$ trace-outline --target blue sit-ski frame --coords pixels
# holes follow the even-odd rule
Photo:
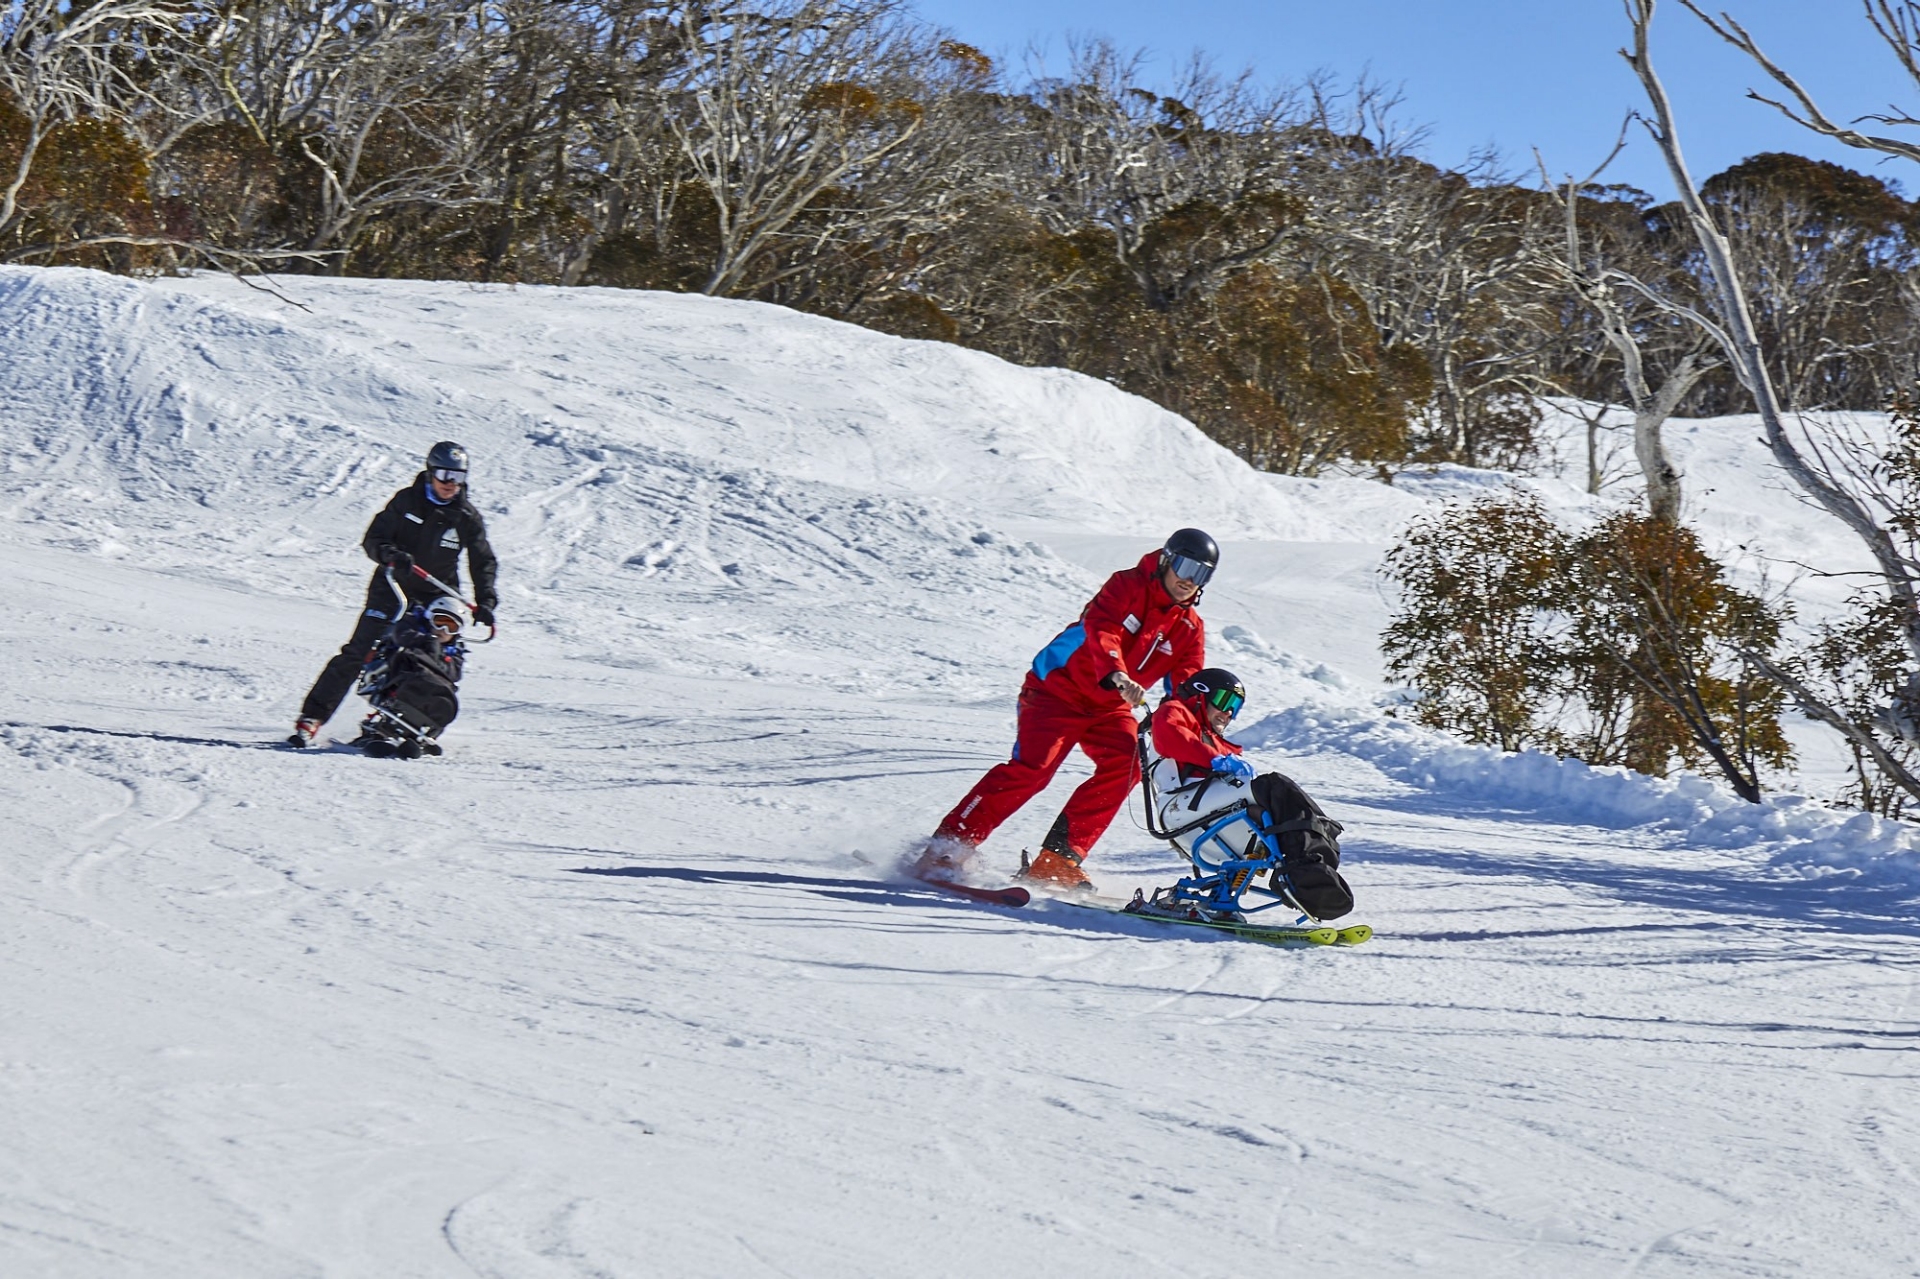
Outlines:
[[[1168,888],[1155,890],[1153,905],[1162,909],[1244,915],[1283,907],[1297,913],[1301,922],[1313,919],[1288,895],[1254,884],[1254,879],[1262,873],[1281,869],[1282,857],[1269,813],[1261,812],[1257,827],[1247,800],[1242,800],[1220,816],[1165,830],[1157,825],[1150,765],[1144,733],[1138,743],[1141,767],[1141,781],[1149,833],[1179,848],[1176,838],[1205,824],[1203,832],[1193,840],[1191,850],[1183,850],[1195,872]],[[1224,839],[1222,832],[1234,825],[1252,826],[1265,855],[1257,858],[1245,857]],[[1251,907],[1242,900],[1248,891],[1273,899]],[[1219,860],[1213,860],[1213,846],[1219,849]]]
[[[1211,823],[1193,842],[1187,855],[1195,873],[1156,894],[1161,905],[1192,906],[1213,914],[1234,913],[1245,915],[1285,907],[1306,916],[1290,898],[1253,883],[1258,875],[1278,869],[1283,859],[1272,831],[1263,827],[1254,829],[1264,856],[1248,857],[1235,850],[1221,834],[1229,827],[1254,825],[1246,807],[1238,807]],[[1247,905],[1243,899],[1249,891],[1273,899],[1256,905]],[[1167,832],[1153,831],[1172,842],[1172,836],[1185,833],[1186,827]],[[1219,851],[1218,861],[1211,855],[1215,846]]]

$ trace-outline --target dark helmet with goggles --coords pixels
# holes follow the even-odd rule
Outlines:
[[[1236,716],[1244,703],[1246,695],[1245,687],[1233,673],[1222,668],[1203,668],[1192,675],[1175,690],[1176,697],[1183,699],[1198,698],[1208,706],[1226,713],[1229,718]]]
[[[1162,548],[1161,567],[1171,570],[1175,576],[1198,587],[1205,587],[1219,563],[1219,549],[1213,538],[1203,531],[1195,528],[1184,528],[1174,531]]]
[[[432,477],[444,483],[466,483],[469,466],[468,454],[464,447],[454,441],[441,441],[434,444],[426,456],[426,468]]]

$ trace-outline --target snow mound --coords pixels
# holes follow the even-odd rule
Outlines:
[[[990,673],[1032,652],[1076,609],[1099,578],[1013,528],[1093,528],[1137,539],[1128,560],[1178,526],[1203,521],[1222,538],[1328,538],[1343,485],[1276,485],[1169,412],[1094,380],[1055,370],[1025,370],[945,344],[911,342],[765,305],[635,291],[483,288],[433,282],[287,280],[295,304],[221,276],[144,283],[72,269],[0,268],[0,522],[9,537],[287,595],[352,599],[367,569],[351,538],[436,438],[460,439],[475,455],[474,492],[509,570],[501,586],[512,617],[539,621],[581,655],[641,650],[663,670],[717,663],[887,694],[958,679],[960,696],[986,696]],[[939,645],[848,645],[848,633],[883,633],[904,616]]]
[[[1002,360],[945,344],[907,341],[779,308],[686,295],[591,289],[485,288],[417,281],[289,281],[304,311],[221,276],[139,283],[76,270],[0,269],[0,302],[11,360],[0,376],[0,406],[34,427],[38,447],[10,447],[9,474],[37,473],[42,485],[13,485],[17,509],[43,514],[56,478],[102,507],[176,486],[214,509],[277,504],[287,480],[316,497],[334,497],[363,478],[391,483],[437,435],[460,435],[479,456],[477,477],[500,491],[506,455],[524,439],[563,434],[583,447],[622,447],[703,459],[871,493],[910,496],[1157,538],[1202,510],[1223,535],[1310,540],[1320,534],[1315,515],[1174,414],[1097,381],[1055,369],[1013,372]]]
[[[1920,887],[1920,829],[1865,813],[1836,811],[1798,794],[1771,796],[1756,804],[1741,800],[1715,781],[1689,773],[1662,780],[1619,767],[1602,767],[1533,750],[1511,752],[1461,743],[1431,729],[1309,694],[1296,705],[1258,720],[1242,735],[1246,743],[1296,753],[1334,751],[1362,759],[1398,782],[1492,810],[1533,812],[1563,822],[1620,830],[1649,827],[1669,833],[1680,847],[1757,850],[1781,872],[1808,877],[1848,871]]]

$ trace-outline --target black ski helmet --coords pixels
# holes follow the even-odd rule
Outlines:
[[[427,454],[425,464],[429,471],[442,470],[457,471],[464,477],[469,468],[468,454],[464,447],[454,441],[441,441],[434,444]]]
[[[1163,569],[1171,566],[1179,577],[1203,588],[1210,579],[1219,562],[1219,549],[1213,538],[1203,531],[1195,528],[1181,528],[1170,535],[1162,549],[1160,564]]]
[[[1196,528],[1183,528],[1177,530],[1167,538],[1163,548],[1169,555],[1180,555],[1200,561],[1212,567],[1218,567],[1219,551],[1215,540],[1205,532]]]
[[[1228,713],[1230,718],[1238,713],[1245,700],[1246,690],[1238,678],[1225,668],[1209,668],[1198,670],[1175,690],[1176,697],[1182,699],[1199,697],[1208,705]]]

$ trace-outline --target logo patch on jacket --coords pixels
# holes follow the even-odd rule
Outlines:
[[[440,540],[440,545],[444,548],[459,549],[461,544],[457,530],[449,527],[443,533]]]
[[[1141,628],[1142,623],[1137,616],[1130,614],[1123,620],[1123,626],[1129,633],[1137,634]]]

